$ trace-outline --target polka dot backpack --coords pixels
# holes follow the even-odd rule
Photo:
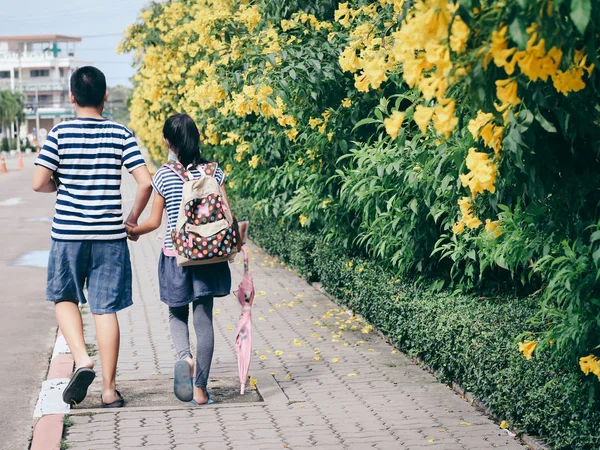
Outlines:
[[[217,167],[217,163],[210,163],[197,167],[204,174],[198,179],[179,162],[171,162],[165,165],[183,180],[183,196],[175,228],[172,232],[173,248],[177,261],[178,266],[183,266],[211,264],[227,261],[233,261],[238,251],[239,232],[236,221],[232,214],[226,198],[223,194],[220,185],[214,177]]]

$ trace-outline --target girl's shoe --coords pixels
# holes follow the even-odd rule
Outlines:
[[[189,402],[193,400],[193,380],[190,375],[190,364],[185,360],[179,360],[175,363],[174,370],[174,394],[181,402]]]
[[[215,402],[210,398],[210,394],[207,390],[206,395],[207,393],[207,402],[203,404],[200,404],[197,402],[192,398],[193,399],[189,402],[196,406],[201,406],[213,404]]]
[[[125,404],[125,402],[122,396],[118,390],[116,392],[119,399],[111,403],[104,403],[103,399],[101,394],[101,407],[104,408],[122,408]]]

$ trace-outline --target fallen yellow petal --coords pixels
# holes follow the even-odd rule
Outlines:
[[[460,424],[458,425],[467,426],[471,425],[471,423],[465,421],[462,421],[458,423]]]
[[[429,443],[433,443],[435,440],[436,439],[432,438],[428,440]]]
[[[283,352],[279,350],[277,350],[273,353],[277,356],[279,356],[283,354]]]
[[[265,320],[264,317],[259,317],[258,320],[260,321],[264,321]]]
[[[233,327],[230,325],[228,327],[227,325],[227,330],[232,330]]]
[[[337,363],[341,360],[338,358],[334,358],[330,361],[333,363]]]
[[[315,356],[314,358],[313,356],[313,360],[318,361],[321,359],[319,356]]]
[[[258,358],[261,360],[266,360],[267,358],[267,356],[266,355],[262,355]]]
[[[355,373],[350,373],[346,376],[350,377],[354,377],[358,375]]]
[[[291,375],[287,374],[289,375],[286,375],[285,380],[289,381],[290,380],[292,379]]]
[[[270,313],[276,312],[276,309],[270,309],[269,312],[272,312]]]
[[[293,345],[300,346],[302,345],[302,342],[298,339],[294,339],[293,343],[295,344]]]

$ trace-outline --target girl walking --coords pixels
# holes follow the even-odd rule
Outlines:
[[[130,239],[136,240],[142,235],[152,232],[161,226],[164,208],[167,213],[166,232],[158,269],[160,292],[160,300],[168,305],[170,330],[171,336],[179,358],[174,367],[174,394],[181,401],[194,403],[198,405],[212,403],[207,387],[214,347],[213,319],[212,315],[214,298],[229,295],[231,288],[231,275],[228,262],[178,267],[173,249],[171,233],[175,228],[182,199],[184,182],[177,173],[167,166],[162,166],[153,177],[152,185],[155,190],[150,218],[139,225],[127,223],[127,229]],[[213,176],[221,186],[222,195],[226,198],[224,182],[225,174],[212,162],[210,175],[204,173],[209,162],[201,157],[199,131],[192,119],[187,114],[175,114],[168,118],[163,127],[163,135],[169,150],[169,161],[177,160],[195,180],[203,176]],[[190,349],[189,329],[188,322],[190,304],[192,308],[193,323],[196,336],[196,356],[195,365]]]

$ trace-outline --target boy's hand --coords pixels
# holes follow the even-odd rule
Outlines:
[[[128,239],[134,242],[138,241],[139,237],[134,231],[137,224],[134,224],[126,223],[125,226],[127,234]]]

